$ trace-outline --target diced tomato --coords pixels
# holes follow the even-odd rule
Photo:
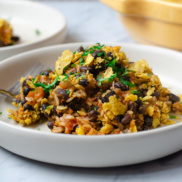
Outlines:
[[[44,91],[42,87],[36,87],[34,91],[30,91],[27,96],[27,97],[31,97],[34,98],[35,102],[36,101],[39,99],[44,97]]]

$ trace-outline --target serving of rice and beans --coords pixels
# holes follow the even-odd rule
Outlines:
[[[180,114],[182,113],[182,104],[179,97],[170,92],[168,89],[163,87],[157,75],[153,74],[152,70],[148,65],[146,61],[142,59],[136,62],[130,62],[124,52],[120,52],[120,46],[110,47],[98,43],[93,46],[84,48],[81,45],[75,53],[69,50],[65,50],[55,63],[55,70],[48,69],[43,71],[34,78],[30,75],[26,78],[21,78],[21,83],[20,94],[16,96],[16,101],[12,104],[18,108],[15,110],[9,110],[9,117],[13,119],[17,122],[23,125],[30,125],[44,120],[48,120],[47,124],[53,133],[60,133],[82,135],[95,135],[116,134],[136,132],[153,129],[160,126],[176,123],[171,119],[178,119],[178,117],[169,115],[169,112]]]
[[[19,40],[19,37],[18,36],[14,36],[13,34],[13,30],[12,27],[9,22],[5,20],[0,18],[0,47],[3,47],[12,45],[16,44]]]

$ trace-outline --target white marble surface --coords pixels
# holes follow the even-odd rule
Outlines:
[[[18,156],[0,147],[0,182],[33,182],[37,181],[50,182],[50,181],[57,182],[68,182],[72,181],[85,182],[117,182],[121,181],[128,182],[164,182],[182,182],[182,152],[179,152],[167,157],[154,161],[130,166],[111,168],[93,169],[89,169],[69,167],[48,164],[35,161]],[[44,3],[57,9],[63,12],[68,21],[68,34],[65,42],[77,42],[86,41],[101,42],[105,41],[130,42],[134,42],[127,34],[117,18],[117,14],[115,12],[98,2],[44,2]]]

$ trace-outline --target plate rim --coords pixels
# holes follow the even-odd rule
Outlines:
[[[7,50],[13,51],[20,48],[26,48],[30,46],[34,46],[34,45],[42,43],[60,35],[66,30],[67,26],[67,22],[65,17],[61,11],[59,11],[56,9],[42,3],[33,1],[21,1],[23,0],[18,1],[4,0],[0,0],[0,2],[4,3],[8,5],[9,3],[18,4],[25,4],[27,7],[30,4],[34,5],[39,6],[53,12],[57,14],[58,18],[61,18],[62,20],[62,26],[60,26],[58,30],[54,33],[52,33],[49,35],[43,37],[37,40],[31,42],[18,44],[13,46],[1,47],[0,49],[0,53],[4,51],[9,51]]]

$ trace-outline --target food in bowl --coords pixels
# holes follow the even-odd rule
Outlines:
[[[34,123],[40,122],[45,119],[49,120],[47,124],[53,133],[59,133],[83,135],[95,135],[118,134],[136,132],[152,129],[161,126],[175,123],[172,119],[178,119],[178,116],[171,116],[170,112],[178,114],[182,114],[182,104],[179,97],[169,91],[167,88],[163,87],[158,76],[154,74],[144,59],[134,62],[130,62],[124,52],[120,51],[121,46],[111,47],[97,43],[98,44],[85,48],[81,46],[75,53],[69,50],[65,50],[55,63],[55,70],[48,69],[43,71],[34,78],[30,75],[26,78],[21,78],[21,83],[20,94],[16,96],[16,101],[12,104],[18,108],[14,110],[9,110],[9,117],[13,119],[17,122],[24,125],[30,125]]]
[[[14,36],[13,34],[13,30],[12,27],[9,22],[5,20],[0,18],[0,47],[3,47],[12,45],[16,44],[19,40],[19,37],[18,36]]]

